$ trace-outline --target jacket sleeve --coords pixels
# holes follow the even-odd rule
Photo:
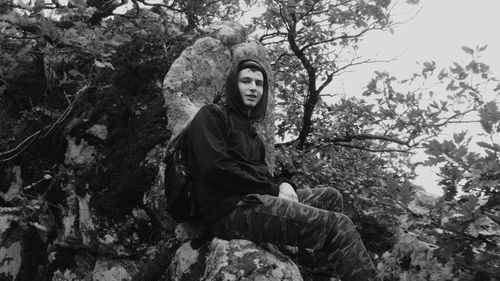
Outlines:
[[[267,194],[277,196],[279,193],[279,189],[270,176],[267,167],[263,164],[237,161],[228,154],[226,139],[228,129],[225,113],[214,106],[209,105],[201,108],[194,118],[190,126],[188,133],[188,137],[193,156],[196,162],[197,170],[200,180],[205,180],[212,186],[225,190],[225,192],[244,195],[253,193],[260,194]]]

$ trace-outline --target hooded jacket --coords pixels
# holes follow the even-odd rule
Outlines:
[[[256,106],[252,110],[249,118],[238,88],[237,82],[239,68],[246,61],[241,61],[232,68],[226,80],[226,105],[221,108],[213,104],[204,106],[200,109],[193,119],[188,132],[189,158],[196,165],[195,196],[198,209],[206,221],[210,223],[230,210],[247,194],[266,194],[278,196],[279,189],[268,169],[265,160],[265,151],[264,146],[252,123],[262,121],[266,113],[269,83],[265,70],[261,67],[264,80],[262,97]]]

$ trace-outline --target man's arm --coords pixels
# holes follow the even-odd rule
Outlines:
[[[220,188],[236,194],[249,194],[253,193],[262,194],[267,194],[278,196],[279,192],[278,185],[273,183],[266,166],[262,164],[256,164],[237,162],[229,155],[226,142],[227,130],[226,126],[225,113],[215,106],[203,106],[193,120],[189,129],[188,136],[201,180],[206,180]]]

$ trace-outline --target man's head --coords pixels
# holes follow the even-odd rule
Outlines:
[[[258,68],[254,67],[248,67],[242,69],[238,71],[238,79],[237,83],[240,94],[244,105],[247,109],[251,109],[255,107],[258,103],[262,97],[263,93],[264,77],[263,73]]]
[[[226,82],[227,102],[228,105],[232,110],[241,112],[246,114],[250,114],[250,118],[255,121],[261,121],[265,116],[267,106],[268,82],[266,72],[262,66],[257,62],[253,60],[243,60],[235,65]]]

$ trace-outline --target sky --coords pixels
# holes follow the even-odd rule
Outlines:
[[[460,63],[467,62],[469,58],[462,50],[462,46],[474,47],[488,45],[482,56],[483,61],[490,66],[494,76],[500,78],[500,39],[495,30],[500,24],[500,18],[497,13],[500,9],[500,0],[421,0],[418,6],[406,4],[404,0],[400,0],[394,8],[394,16],[411,20],[397,27],[392,34],[388,32],[374,32],[366,36],[359,49],[360,54],[369,58],[377,57],[382,60],[397,57],[397,60],[385,63],[379,63],[360,66],[341,76],[332,83],[333,91],[341,92],[347,95],[359,95],[364,89],[375,70],[387,71],[403,79],[422,68],[416,64],[432,60],[438,65],[437,70],[450,65],[455,61]],[[438,167],[426,167],[418,166],[417,171],[418,176],[414,183],[423,187],[431,194],[440,195],[443,191],[437,184]],[[475,123],[467,127],[458,127],[449,129],[446,135],[450,137],[455,132],[466,128],[471,135],[479,131],[479,124]],[[415,161],[421,160],[425,157],[420,153],[415,156]]]
[[[356,73],[344,76],[344,85],[350,89],[356,89],[360,86],[357,80],[371,76],[375,69],[386,69],[399,74],[411,74],[417,67],[416,62],[421,62],[433,60],[439,65],[445,66],[450,64],[454,61],[460,61],[468,59],[460,47],[465,46],[472,47],[488,45],[483,57],[485,62],[489,64],[494,72],[500,73],[500,37],[495,33],[495,28],[500,26],[500,18],[498,14],[500,7],[500,0],[421,0],[418,6],[406,4],[404,0],[399,0],[393,11],[394,18],[411,19],[395,28],[394,35],[388,32],[376,31],[371,33],[366,36],[360,47],[360,53],[369,57],[377,57],[381,59],[390,59],[397,56],[397,60],[393,62],[368,65],[356,68]]]
[[[483,62],[489,65],[494,75],[500,79],[500,37],[496,30],[500,25],[500,0],[420,0],[418,5],[408,5],[405,0],[393,0],[394,6],[392,13],[393,19],[405,22],[395,28],[393,33],[385,31],[375,31],[366,35],[360,45],[358,54],[368,58],[376,58],[380,60],[390,60],[390,62],[360,65],[337,77],[325,91],[336,93],[347,96],[360,96],[368,82],[374,75],[374,71],[387,71],[401,79],[421,70],[418,64],[428,61],[435,61],[438,69],[450,66],[453,62],[464,63],[468,62],[470,57],[462,50],[463,45],[473,49],[477,46],[488,45],[482,56]],[[416,171],[418,175],[414,183],[421,186],[428,192],[435,195],[442,195],[442,189],[438,185],[437,167],[426,167],[418,166]],[[454,133],[466,129],[472,134],[480,131],[479,124],[473,124],[466,127],[462,126],[448,129],[444,137],[451,138]],[[426,156],[421,152],[414,156],[415,161],[422,161]],[[261,13],[262,7],[254,12]]]

